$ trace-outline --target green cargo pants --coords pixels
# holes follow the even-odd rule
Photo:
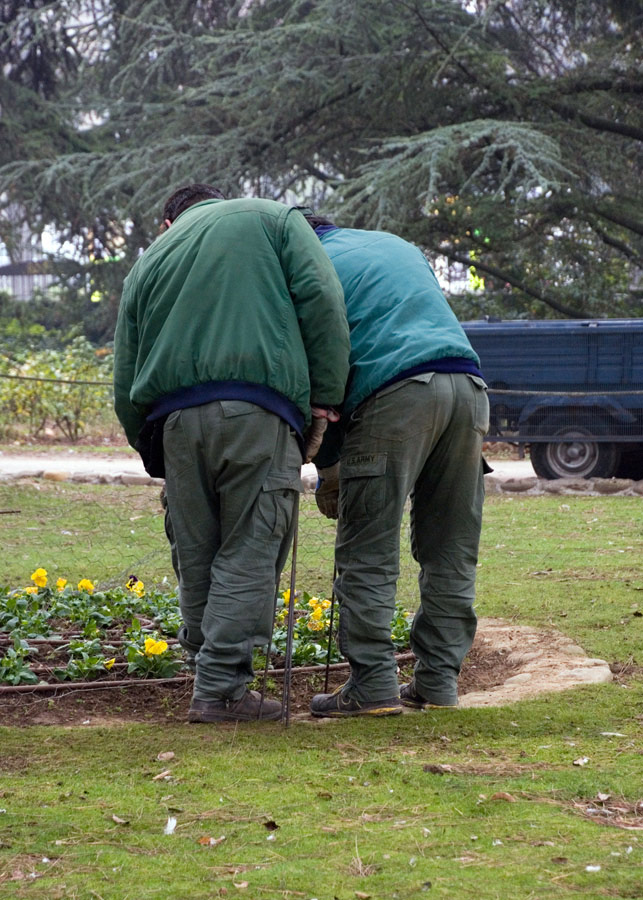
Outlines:
[[[482,437],[488,430],[489,406],[483,380],[464,374],[429,374],[395,384],[358,408],[351,418],[341,456],[338,534],[336,542],[337,578],[335,588],[340,604],[339,644],[352,668],[346,693],[360,700],[382,700],[399,695],[391,629],[399,567],[400,530],[406,499],[411,494],[411,547],[419,566],[420,604],[411,629],[411,646],[417,658],[415,677],[417,693],[433,704],[454,705],[457,701],[457,675],[476,632],[476,617],[474,612],[475,578],[484,494],[482,463]]]
[[[194,699],[239,699],[254,676],[252,664],[253,646],[267,644],[271,633],[276,585],[292,539],[294,500],[302,487],[300,477],[301,453],[292,429],[277,416],[245,401],[217,401],[171,413],[164,427],[164,451],[167,499],[179,578],[180,611],[185,625],[181,639],[185,646],[197,651]]]

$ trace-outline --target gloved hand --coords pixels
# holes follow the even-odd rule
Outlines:
[[[324,417],[313,417],[311,424],[307,430],[305,436],[305,463],[310,463],[313,458],[317,455],[321,446],[324,434],[327,428],[328,423],[328,419]]]
[[[318,469],[318,480],[315,495],[316,502],[319,509],[327,518],[334,519],[338,519],[339,483],[339,471],[340,465],[338,461],[337,463],[330,467]]]
[[[317,407],[318,406],[311,406],[312,422],[305,435],[305,463],[311,462],[319,451],[329,421],[333,422],[337,422],[340,418],[338,413],[334,409]]]

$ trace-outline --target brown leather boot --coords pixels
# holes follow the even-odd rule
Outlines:
[[[261,694],[256,691],[247,691],[242,697],[236,700],[227,699],[207,700],[193,699],[188,715],[188,721],[192,723],[208,723],[262,720],[275,720],[280,718],[282,714],[282,704],[278,701],[266,699],[261,704]]]

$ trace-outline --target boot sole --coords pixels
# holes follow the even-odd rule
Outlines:
[[[416,710],[437,709],[456,709],[458,705],[447,705],[433,704],[426,702],[418,702],[407,700],[402,700],[402,704],[408,708]]]
[[[331,718],[365,716],[375,716],[373,717],[396,715],[401,714],[403,710],[400,705],[395,707],[381,707],[370,709],[348,710],[311,711],[312,716],[317,717]]]
[[[254,716],[226,714],[207,716],[198,713],[194,714],[188,713],[188,723],[215,723],[236,722],[275,721],[282,717],[282,710],[259,717],[255,715]]]

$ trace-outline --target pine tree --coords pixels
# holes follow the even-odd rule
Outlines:
[[[309,203],[349,226],[391,229],[422,246],[432,258],[443,256],[480,290],[468,290],[455,280],[456,307],[462,315],[642,315],[641,269],[643,220],[640,201],[643,81],[637,53],[643,29],[642,6],[637,0],[480,0],[476,3],[453,0],[242,0],[232,3],[219,0],[71,0],[55,5],[58,23],[42,17],[43,2],[31,0],[26,11],[33,32],[13,30],[14,41],[3,54],[20,44],[24,61],[37,39],[58,56],[65,46],[65,64],[32,71],[23,67],[15,85],[43,99],[48,120],[37,148],[25,140],[0,170],[0,191],[16,190],[35,227],[48,220],[95,254],[132,256],[155,236],[161,202],[171,188],[191,180],[214,181],[232,196],[244,193]]]

